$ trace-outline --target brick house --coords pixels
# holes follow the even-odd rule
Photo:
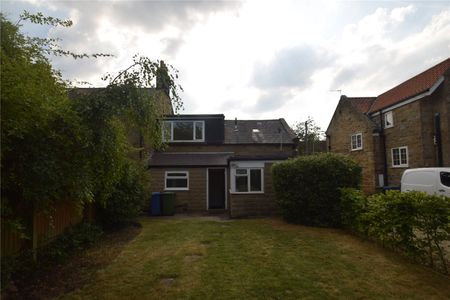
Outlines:
[[[340,100],[326,132],[327,137],[328,151],[340,153],[350,156],[363,167],[363,178],[362,187],[365,192],[372,193],[376,191],[377,187],[400,185],[401,177],[405,168],[450,166],[450,57],[442,62],[387,91],[377,97],[351,97],[341,96]]]
[[[269,215],[277,212],[272,185],[271,167],[274,162],[284,160],[295,155],[296,136],[284,119],[266,120],[225,120],[224,115],[219,114],[211,115],[203,114],[201,115],[175,115],[167,116],[163,122],[163,137],[168,145],[165,151],[155,152],[151,155],[149,163],[149,178],[151,191],[171,191],[176,193],[176,212],[229,212],[230,216],[235,217],[263,215]]]

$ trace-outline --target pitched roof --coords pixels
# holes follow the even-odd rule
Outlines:
[[[376,97],[347,97],[351,104],[353,106],[359,111],[364,114],[368,112],[373,103],[376,99]]]
[[[437,81],[450,67],[450,58],[447,58],[446,60],[419,74],[398,85],[397,86],[378,96],[376,100],[368,112],[372,113],[384,108],[391,106],[397,103],[422,93],[430,90]]]
[[[273,120],[225,120],[225,135],[224,144],[260,144],[264,143],[269,144],[277,144],[281,143],[288,144],[294,144],[293,140],[296,136],[292,129],[288,125],[284,119],[277,119]]]
[[[192,153],[176,152],[167,153],[155,152],[151,157],[149,163],[149,167],[166,167],[173,166],[177,167],[184,166],[226,166],[228,163],[228,159],[234,154],[228,152],[218,153],[200,152],[196,153]]]

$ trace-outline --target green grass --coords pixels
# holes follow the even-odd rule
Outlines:
[[[422,266],[415,265],[388,251],[338,230],[311,228],[286,224],[280,220],[266,219],[224,221],[197,218],[159,219],[141,218],[142,232],[125,247],[121,254],[107,267],[99,271],[95,279],[90,284],[63,297],[69,299],[241,299],[450,299],[450,279]]]

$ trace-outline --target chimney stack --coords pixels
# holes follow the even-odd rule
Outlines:
[[[161,60],[156,75],[156,88],[159,89],[163,90],[163,91],[170,99],[170,78],[168,72],[167,66],[165,64],[163,60]]]
[[[234,130],[235,132],[238,131],[237,122],[237,116],[235,119],[235,125]]]

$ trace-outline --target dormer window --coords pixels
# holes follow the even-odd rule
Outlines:
[[[384,113],[384,128],[389,128],[394,126],[393,118],[393,114],[392,111],[391,111]]]
[[[172,121],[164,121],[163,126],[163,140],[167,142],[204,142],[205,138],[204,139],[205,132],[204,128],[205,126],[204,121],[176,120]]]

